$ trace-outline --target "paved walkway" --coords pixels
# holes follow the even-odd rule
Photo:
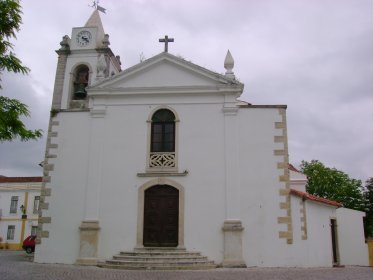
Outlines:
[[[212,280],[241,280],[245,279],[256,280],[289,280],[293,279],[322,280],[373,280],[373,268],[367,267],[324,268],[310,268],[306,269],[296,268],[258,268],[236,269],[220,269],[197,271],[135,271],[115,270],[92,267],[84,267],[72,265],[42,264],[37,264],[29,261],[27,255],[23,252],[16,252],[0,250],[0,280],[44,280],[48,279],[59,280],[87,279],[98,280],[113,279],[136,280],[150,279],[165,280],[203,279]]]

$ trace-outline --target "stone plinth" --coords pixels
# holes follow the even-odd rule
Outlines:
[[[242,232],[244,229],[240,220],[226,220],[223,225],[224,239],[224,259],[222,265],[224,267],[239,268],[246,267],[245,261],[243,260],[242,251]]]
[[[100,227],[98,221],[82,221],[80,228],[79,226],[80,232],[80,246],[79,257],[76,262],[77,264],[82,265],[96,265],[97,263],[98,242],[99,236],[98,237]]]

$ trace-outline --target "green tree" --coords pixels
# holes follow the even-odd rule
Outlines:
[[[26,129],[24,124],[20,119],[21,116],[29,117],[29,112],[26,105],[22,103],[15,99],[11,99],[6,97],[0,96],[0,141],[10,141],[18,136],[23,141],[40,138],[42,134],[41,130],[34,130],[34,131]]]
[[[365,230],[366,236],[370,236],[373,237],[373,177],[370,177],[365,183],[364,197],[365,201],[365,210],[366,214],[365,221]]]
[[[345,173],[334,168],[326,167],[324,164],[317,160],[313,160],[309,162],[302,160],[301,170],[308,178],[308,182],[306,186],[307,192],[315,195],[342,203],[344,207],[357,210],[364,211],[365,207],[364,191],[361,180],[352,179]]]
[[[0,0],[0,76],[4,70],[10,72],[26,74],[31,70],[25,66],[23,66],[21,60],[17,58],[13,51],[13,44],[9,41],[16,38],[16,32],[18,32],[20,28],[22,11],[18,0]],[[5,141],[10,141],[17,137],[24,141],[41,138],[42,134],[42,130],[28,130],[20,119],[22,116],[26,117],[30,116],[27,105],[23,104],[18,100],[0,96],[0,142]]]

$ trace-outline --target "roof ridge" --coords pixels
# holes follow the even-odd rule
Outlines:
[[[330,205],[337,207],[343,207],[343,204],[339,202],[331,200],[317,196],[310,194],[307,192],[300,191],[295,189],[290,189],[290,194],[292,194],[302,198],[306,200],[310,200],[316,202],[322,203]]]

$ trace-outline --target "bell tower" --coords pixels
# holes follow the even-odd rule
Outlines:
[[[44,163],[43,168],[43,178],[42,193],[40,197],[41,205],[39,215],[38,234],[37,243],[42,245],[42,239],[49,238],[49,225],[52,219],[49,210],[49,205],[53,183],[53,176],[54,166],[63,150],[57,143],[59,125],[65,120],[62,116],[66,116],[72,112],[86,111],[91,110],[90,103],[89,87],[103,79],[113,76],[121,71],[121,65],[119,56],[115,56],[110,48],[109,35],[105,34],[98,10],[95,10],[83,27],[77,27],[72,29],[71,39],[68,35],[65,35],[60,43],[61,47],[57,50],[58,58],[48,132]],[[80,232],[80,242],[79,257],[76,263],[85,264],[95,264],[97,260],[99,226],[98,217],[91,217],[83,219],[79,228]],[[94,172],[90,172],[89,178],[93,180],[89,182],[90,188],[93,188],[93,194],[96,189]],[[96,122],[91,126],[96,128],[101,119],[95,119]],[[88,216],[92,213],[89,212],[91,204],[89,204],[86,211]],[[94,147],[96,143],[91,143]],[[92,168],[88,165],[87,169]]]
[[[71,38],[65,34],[60,44],[61,48],[55,52],[59,55],[58,59],[52,105],[52,110],[71,109],[75,110],[88,109],[89,99],[86,88],[100,80],[116,74],[121,71],[121,64],[119,56],[115,56],[109,47],[109,35],[105,33],[98,10],[96,9],[83,27],[76,27],[72,29]]]

